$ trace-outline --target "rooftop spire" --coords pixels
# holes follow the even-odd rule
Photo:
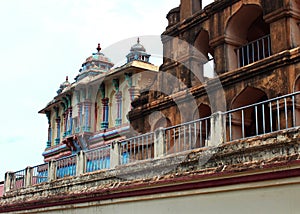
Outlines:
[[[137,41],[138,45],[140,42],[140,38],[138,36]]]
[[[98,52],[98,54],[101,50],[100,43],[98,43],[98,45],[96,49]]]
[[[66,81],[68,81],[68,76],[66,76]]]

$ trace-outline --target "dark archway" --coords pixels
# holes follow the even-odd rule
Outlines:
[[[259,89],[252,87],[247,87],[239,93],[233,101],[231,109],[238,109],[246,106],[250,106],[233,112],[229,117],[228,125],[232,127],[230,127],[231,133],[227,133],[227,137],[228,136],[232,138],[228,140],[232,140],[247,137],[253,136],[268,132],[270,129],[270,113],[269,105],[267,104],[255,106],[252,105],[263,101],[268,99],[268,98],[265,92]]]

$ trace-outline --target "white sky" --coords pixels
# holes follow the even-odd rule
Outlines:
[[[0,127],[0,181],[4,179],[4,172],[9,171],[14,171],[39,164],[43,162],[42,153],[45,149],[47,138],[47,116],[36,113],[41,109],[56,95],[56,91],[67,75],[71,81],[78,73],[79,68],[86,58],[94,52],[99,41],[103,49],[123,39],[145,35],[160,35],[165,29],[167,25],[166,15],[169,10],[179,5],[181,0],[132,0],[128,1],[122,0],[32,0],[11,0],[7,1],[0,1],[0,25],[1,29],[0,52],[0,85],[1,101],[0,110],[1,114]],[[205,5],[213,0],[203,0]],[[128,44],[128,49],[132,44]]]

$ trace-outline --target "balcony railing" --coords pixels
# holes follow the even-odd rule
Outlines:
[[[295,92],[295,93],[271,99],[254,104],[246,106],[241,107],[236,109],[225,112],[224,115],[227,119],[226,134],[228,135],[227,138],[230,141],[237,139],[240,139],[253,136],[256,136],[277,131],[294,127],[300,124],[297,124],[297,119],[300,115],[297,115],[298,113],[296,106],[296,98],[300,99],[299,92]]]
[[[48,168],[48,164],[46,163],[44,164],[43,164],[36,166],[32,167],[32,173],[31,180],[32,178],[31,183],[32,185],[37,184],[44,183],[48,181],[48,172],[49,172]]]
[[[166,154],[170,154],[189,150],[193,149],[207,146],[207,143],[209,139],[210,125],[210,117],[205,117],[207,118],[202,118],[194,121],[178,125],[166,128],[165,131],[165,141],[164,150]]]
[[[125,164],[138,161],[139,160],[143,160],[150,159],[154,157],[154,134],[153,132],[127,139],[120,144],[121,156],[120,164]]]
[[[76,175],[76,161],[77,157],[76,155],[72,155],[67,157],[66,157],[56,160],[56,178],[61,178],[69,176],[73,176]]]
[[[270,35],[265,36],[240,47],[236,50],[238,58],[238,66],[241,67],[260,60],[270,56],[271,54],[271,46]]]
[[[83,152],[44,164],[15,172],[7,172],[5,178],[5,192],[22,188],[41,183],[48,182],[65,177],[76,176],[95,171],[106,169],[112,169],[119,165],[123,165],[131,163],[137,163],[141,161],[160,158],[170,154],[174,154],[192,150],[198,148],[216,146],[222,143],[234,140],[243,139],[248,137],[261,135],[295,127],[300,126],[300,91],[294,93],[239,108],[225,112],[219,112],[213,113],[210,117],[202,118],[189,122],[166,128],[160,128],[152,132],[127,139],[120,142],[113,142],[111,145],[96,149]]]
[[[110,146],[107,146],[103,147],[91,150],[85,152],[86,163],[85,172],[91,172],[100,170],[110,168]]]

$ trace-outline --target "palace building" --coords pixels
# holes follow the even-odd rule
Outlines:
[[[4,184],[4,194],[0,202],[0,213],[54,213],[58,212],[65,213],[197,213],[299,213],[300,207],[297,199],[300,193],[300,23],[300,0],[217,0],[203,8],[201,0],[181,0],[180,5],[167,13],[168,25],[161,37],[163,48],[163,63],[159,68],[149,63],[149,55],[138,38],[127,56],[127,63],[115,69],[111,60],[102,53],[99,45],[96,52],[86,59],[73,84],[67,79],[60,86],[56,96],[40,113],[46,114],[49,124],[47,145],[43,154],[45,163],[15,172],[6,172]]]

